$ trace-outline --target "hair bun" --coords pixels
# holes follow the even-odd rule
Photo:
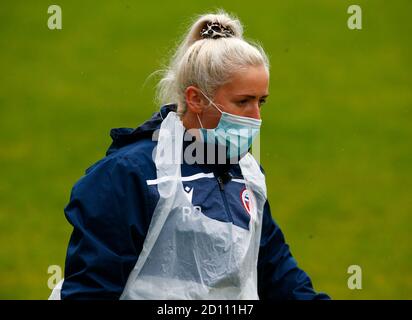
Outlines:
[[[209,38],[213,39],[224,38],[234,37],[235,35],[234,31],[228,26],[225,26],[218,22],[214,22],[210,21],[205,24],[205,26],[201,29],[200,33],[200,37],[203,39]]]

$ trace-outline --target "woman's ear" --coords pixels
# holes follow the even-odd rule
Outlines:
[[[186,88],[185,93],[185,97],[187,108],[187,109],[196,114],[201,114],[204,108],[204,100],[203,95],[199,89],[194,86],[190,86]]]

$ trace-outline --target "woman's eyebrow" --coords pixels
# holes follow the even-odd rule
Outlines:
[[[257,97],[256,96],[250,95],[245,95],[241,94],[236,96],[240,97],[244,97],[251,98],[253,99]],[[266,95],[261,96],[261,98],[266,98],[270,95],[268,94]]]

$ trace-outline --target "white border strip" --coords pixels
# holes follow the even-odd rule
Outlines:
[[[148,186],[149,185],[156,185],[162,182],[173,180],[180,180],[184,182],[187,181],[192,181],[197,180],[203,178],[213,178],[215,177],[213,173],[200,173],[185,177],[175,176],[167,176],[151,180],[146,180]],[[232,179],[231,181],[239,183],[245,183],[245,179]]]

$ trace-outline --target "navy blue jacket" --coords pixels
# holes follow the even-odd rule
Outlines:
[[[159,196],[155,182],[156,168],[152,158],[152,153],[157,141],[152,141],[152,135],[170,110],[175,110],[176,105],[166,105],[150,119],[136,129],[120,128],[111,130],[112,143],[107,152],[105,157],[87,169],[85,174],[73,187],[69,203],[65,208],[66,218],[74,228],[68,246],[65,267],[65,278],[61,292],[61,299],[118,299],[135,264],[140,253]],[[258,262],[258,292],[260,299],[329,299],[327,295],[315,292],[310,279],[307,274],[298,267],[296,261],[292,256],[281,230],[272,218],[268,201],[265,203]],[[230,173],[231,177],[242,178],[239,165],[207,165],[182,163],[182,177],[194,176],[199,173],[209,173],[210,178],[193,179],[184,183],[185,190],[192,191],[192,204],[202,206],[202,212],[209,217],[220,221],[231,222],[240,227],[248,229],[249,217],[239,196],[244,186],[240,183],[220,179]]]

